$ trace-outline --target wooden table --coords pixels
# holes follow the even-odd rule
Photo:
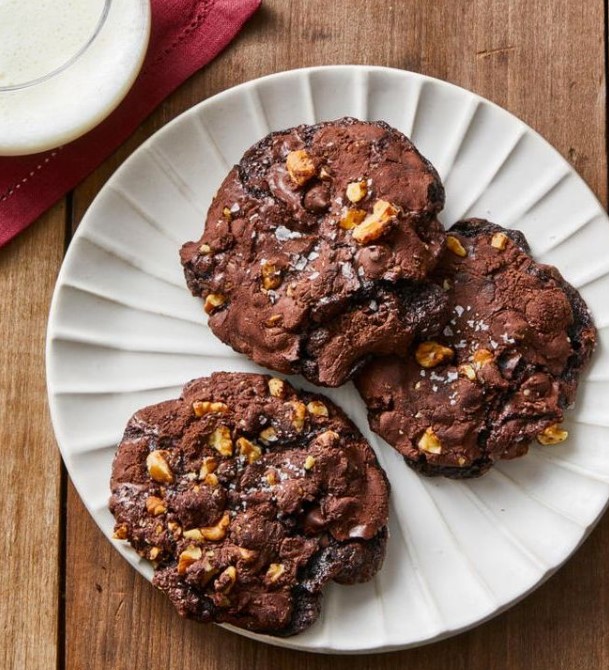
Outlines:
[[[379,668],[498,670],[609,669],[609,517],[605,517],[587,542],[557,575],[519,605],[472,631],[434,645],[398,653],[360,657],[325,657],[287,651],[256,643],[214,627],[204,627],[178,619],[169,603],[120,558],[96,527],[65,476],[49,422],[44,375],[44,338],[51,291],[72,232],[105,180],[139,144],[175,116],[197,102],[232,85],[278,70],[328,63],[366,63],[404,68],[441,78],[473,90],[507,108],[543,134],[572,163],[606,206],[607,201],[606,6],[599,0],[264,0],[264,6],[230,47],[216,61],[188,81],[156,111],[114,156],[20,237],[0,251],[0,413],[1,557],[0,666],[3,670],[100,669],[292,669],[325,668],[335,670]]]

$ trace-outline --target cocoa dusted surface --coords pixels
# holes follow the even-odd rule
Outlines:
[[[204,234],[200,240],[186,243],[180,252],[188,287],[195,296],[221,295],[224,302],[210,308],[209,328],[223,341],[261,365],[287,374],[300,373],[315,383],[331,387],[345,383],[370,356],[403,352],[417,334],[432,335],[432,326],[440,320],[446,303],[442,291],[425,281],[436,264],[444,243],[444,230],[435,217],[444,205],[444,189],[434,168],[401,133],[382,122],[368,123],[349,118],[273,133],[249,149],[223,182],[208,212]],[[339,222],[354,212],[369,216],[379,200],[389,203],[398,211],[378,238],[360,243]],[[289,153],[305,149],[311,174],[296,184],[286,165]],[[354,203],[346,196],[348,184],[361,182],[366,195]],[[263,287],[263,268],[270,268],[269,289]]]
[[[447,248],[436,271],[436,281],[445,287],[452,312],[441,336],[433,340],[453,351],[453,357],[427,370],[416,361],[416,346],[405,362],[389,356],[369,363],[355,382],[367,405],[371,428],[403,454],[408,464],[426,475],[443,475],[456,478],[480,476],[498,460],[524,456],[531,441],[546,429],[562,421],[563,410],[574,403],[578,377],[591,356],[596,342],[596,332],[584,301],[555,268],[533,261],[525,238],[519,231],[505,230],[486,221],[475,219],[456,223],[448,233],[459,241],[467,255],[462,257]],[[439,443],[430,442],[431,452],[418,447],[421,439],[430,427]]]
[[[323,396],[295,391],[288,383],[257,374],[219,373],[188,383],[180,398],[141,409],[130,420],[113,462],[110,508],[116,519],[116,536],[129,542],[141,556],[155,562],[154,584],[167,594],[181,615],[203,622],[225,622],[256,632],[285,636],[295,634],[310,626],[319,616],[323,586],[331,579],[347,585],[370,579],[382,566],[387,536],[388,482],[370,446],[340,409]],[[147,466],[151,455],[160,455],[168,469],[158,473]],[[210,444],[211,435],[228,436],[232,455],[228,455],[226,441],[219,445],[225,456]],[[219,403],[211,408],[195,403]]]

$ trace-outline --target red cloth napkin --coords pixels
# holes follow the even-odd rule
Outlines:
[[[132,89],[118,108],[102,123],[83,137],[55,150],[24,157],[0,157],[0,247],[28,226],[48,208],[89,174],[124,141],[163,99],[194,72],[210,61],[229,43],[260,4],[261,0],[152,0],[152,30],[149,48],[143,67]]]

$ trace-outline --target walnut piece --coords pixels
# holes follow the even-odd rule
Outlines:
[[[207,540],[216,542],[225,538],[227,529],[230,524],[230,517],[228,512],[225,512],[221,518],[215,526],[189,529],[183,532],[183,536],[187,539],[195,540],[196,541]]]
[[[226,594],[230,593],[236,582],[237,576],[237,569],[233,566],[228,566],[219,576],[217,580],[215,585],[215,589],[220,592]]]
[[[307,410],[311,415],[316,416],[321,416],[328,417],[329,415],[328,409],[325,404],[320,401],[315,400],[307,403]]]
[[[295,430],[299,432],[303,430],[305,421],[306,413],[306,407],[303,402],[297,401],[292,401],[288,403],[292,408],[292,424]]]
[[[356,181],[348,184],[346,190],[346,195],[349,201],[353,203],[357,203],[367,196],[367,186],[366,181]]]
[[[569,436],[569,432],[561,428],[559,424],[553,424],[542,431],[537,437],[537,441],[544,446],[551,445],[555,445],[564,442]]]
[[[458,367],[458,371],[460,375],[465,377],[471,381],[476,381],[476,373],[473,366],[469,364],[463,364]]]
[[[433,368],[442,363],[451,359],[454,354],[453,350],[435,341],[427,341],[418,345],[418,346],[415,352],[415,357],[418,363],[424,368]]]
[[[298,186],[302,186],[315,176],[316,172],[315,164],[305,149],[301,149],[289,152],[286,159],[286,167],[292,181]]]
[[[271,426],[262,430],[259,436],[261,441],[265,444],[268,444],[277,441],[278,437],[275,429]]]
[[[128,535],[128,527],[126,523],[121,524],[116,526],[113,535],[113,539],[122,540],[127,539]]]
[[[271,396],[279,398],[283,397],[285,390],[285,382],[278,378],[271,378],[268,383],[269,391]]]
[[[154,496],[149,496],[146,500],[146,508],[147,512],[153,516],[158,516],[166,512],[166,507],[162,499],[158,497]]]
[[[214,310],[222,306],[227,301],[227,297],[225,295],[217,293],[211,293],[206,296],[204,303],[204,310],[207,314],[211,314]]]
[[[261,267],[262,285],[263,289],[270,290],[278,288],[282,282],[281,272],[273,263],[265,262]]]
[[[270,583],[275,583],[285,572],[285,565],[278,563],[271,563],[267,569],[266,576]]]
[[[184,574],[189,566],[202,558],[202,549],[194,545],[190,545],[179,555],[177,570],[180,575]]]
[[[442,446],[440,441],[431,427],[428,427],[423,434],[418,443],[418,446],[420,450],[433,454],[442,454]]]
[[[508,240],[508,236],[502,232],[498,232],[493,235],[491,242],[491,246],[502,252],[506,248]]]
[[[353,238],[360,244],[365,245],[378,239],[390,229],[398,213],[398,209],[390,203],[384,200],[377,200],[373,207],[373,212],[364,219],[353,231]]]
[[[458,238],[448,234],[446,241],[447,248],[456,255],[460,257],[467,257],[467,251]]]
[[[277,472],[273,469],[266,471],[265,478],[266,480],[269,485],[274,485],[278,483]]]
[[[279,326],[283,318],[284,317],[280,314],[276,314],[271,316],[264,322],[265,327],[270,328]]]
[[[154,450],[147,455],[146,462],[147,469],[151,478],[158,483],[170,483],[174,481],[174,477],[171,469],[166,459],[168,452],[161,450]]]
[[[341,218],[339,222],[340,227],[345,230],[349,230],[353,229],[364,221],[366,214],[365,210],[357,209],[346,209],[343,213]]]
[[[246,563],[253,561],[257,557],[257,552],[253,550],[248,549],[244,547],[237,547],[242,560]]]
[[[199,475],[199,479],[203,479],[210,474],[214,473],[218,465],[218,461],[213,457],[205,457],[201,465]]]
[[[218,452],[221,456],[231,456],[233,452],[233,445],[230,433],[230,429],[226,426],[220,425],[212,432],[208,439],[208,444]]]
[[[317,436],[316,440],[323,446],[325,447],[334,445],[340,438],[339,434],[332,430],[327,430]]]
[[[246,457],[250,464],[260,459],[262,455],[262,451],[260,447],[254,444],[247,439],[243,437],[239,437],[236,443],[239,450],[240,455]]]
[[[203,255],[209,255],[212,251],[210,246],[207,244],[202,244],[199,248],[199,252]]]
[[[227,530],[230,524],[230,516],[228,512],[224,512],[224,514],[215,526],[200,528],[203,538],[203,539],[213,541],[221,541],[226,535]]]
[[[195,401],[192,406],[194,412],[197,417],[201,417],[209,413],[224,413],[228,411],[228,407],[225,403],[221,402],[201,401]]]
[[[482,348],[476,351],[473,355],[472,359],[477,370],[493,362],[494,358],[492,352],[486,349]]]
[[[309,455],[306,458],[303,466],[306,471],[311,470],[314,466],[316,462],[316,460],[313,456]]]

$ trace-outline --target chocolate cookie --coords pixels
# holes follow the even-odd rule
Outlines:
[[[430,325],[438,320],[446,303],[441,290],[425,282],[443,248],[445,234],[435,215],[443,208],[444,191],[436,171],[404,135],[382,122],[368,123],[346,118],[271,134],[252,147],[224,180],[208,212],[204,234],[199,241],[185,243],[180,253],[188,286],[194,295],[203,297],[210,327],[221,340],[261,365],[286,373],[301,373],[314,383],[335,387],[345,382],[370,355],[404,351],[419,331],[431,336]]]
[[[526,240],[520,232],[505,230],[482,219],[457,222],[449,232],[446,250],[437,269],[436,279],[445,287],[453,315],[440,338],[419,342],[405,362],[390,357],[372,361],[360,374],[355,382],[368,407],[371,428],[403,454],[408,464],[424,474],[461,478],[482,475],[496,460],[516,458],[526,453],[530,442],[536,438],[542,444],[554,444],[568,437],[558,424],[563,420],[563,410],[573,404],[579,375],[590,358],[596,342],[596,332],[585,303],[554,267],[539,264],[531,258]]]
[[[166,593],[181,615],[203,622],[225,622],[257,632],[283,636],[292,635],[310,626],[319,616],[322,587],[331,579],[346,585],[368,580],[381,568],[387,536],[388,482],[368,443],[341,410],[323,396],[296,391],[284,380],[256,374],[216,373],[209,378],[195,379],[184,388],[182,397],[139,410],[130,420],[113,462],[110,508],[116,520],[115,537],[129,541],[139,554],[155,563],[154,585]]]

